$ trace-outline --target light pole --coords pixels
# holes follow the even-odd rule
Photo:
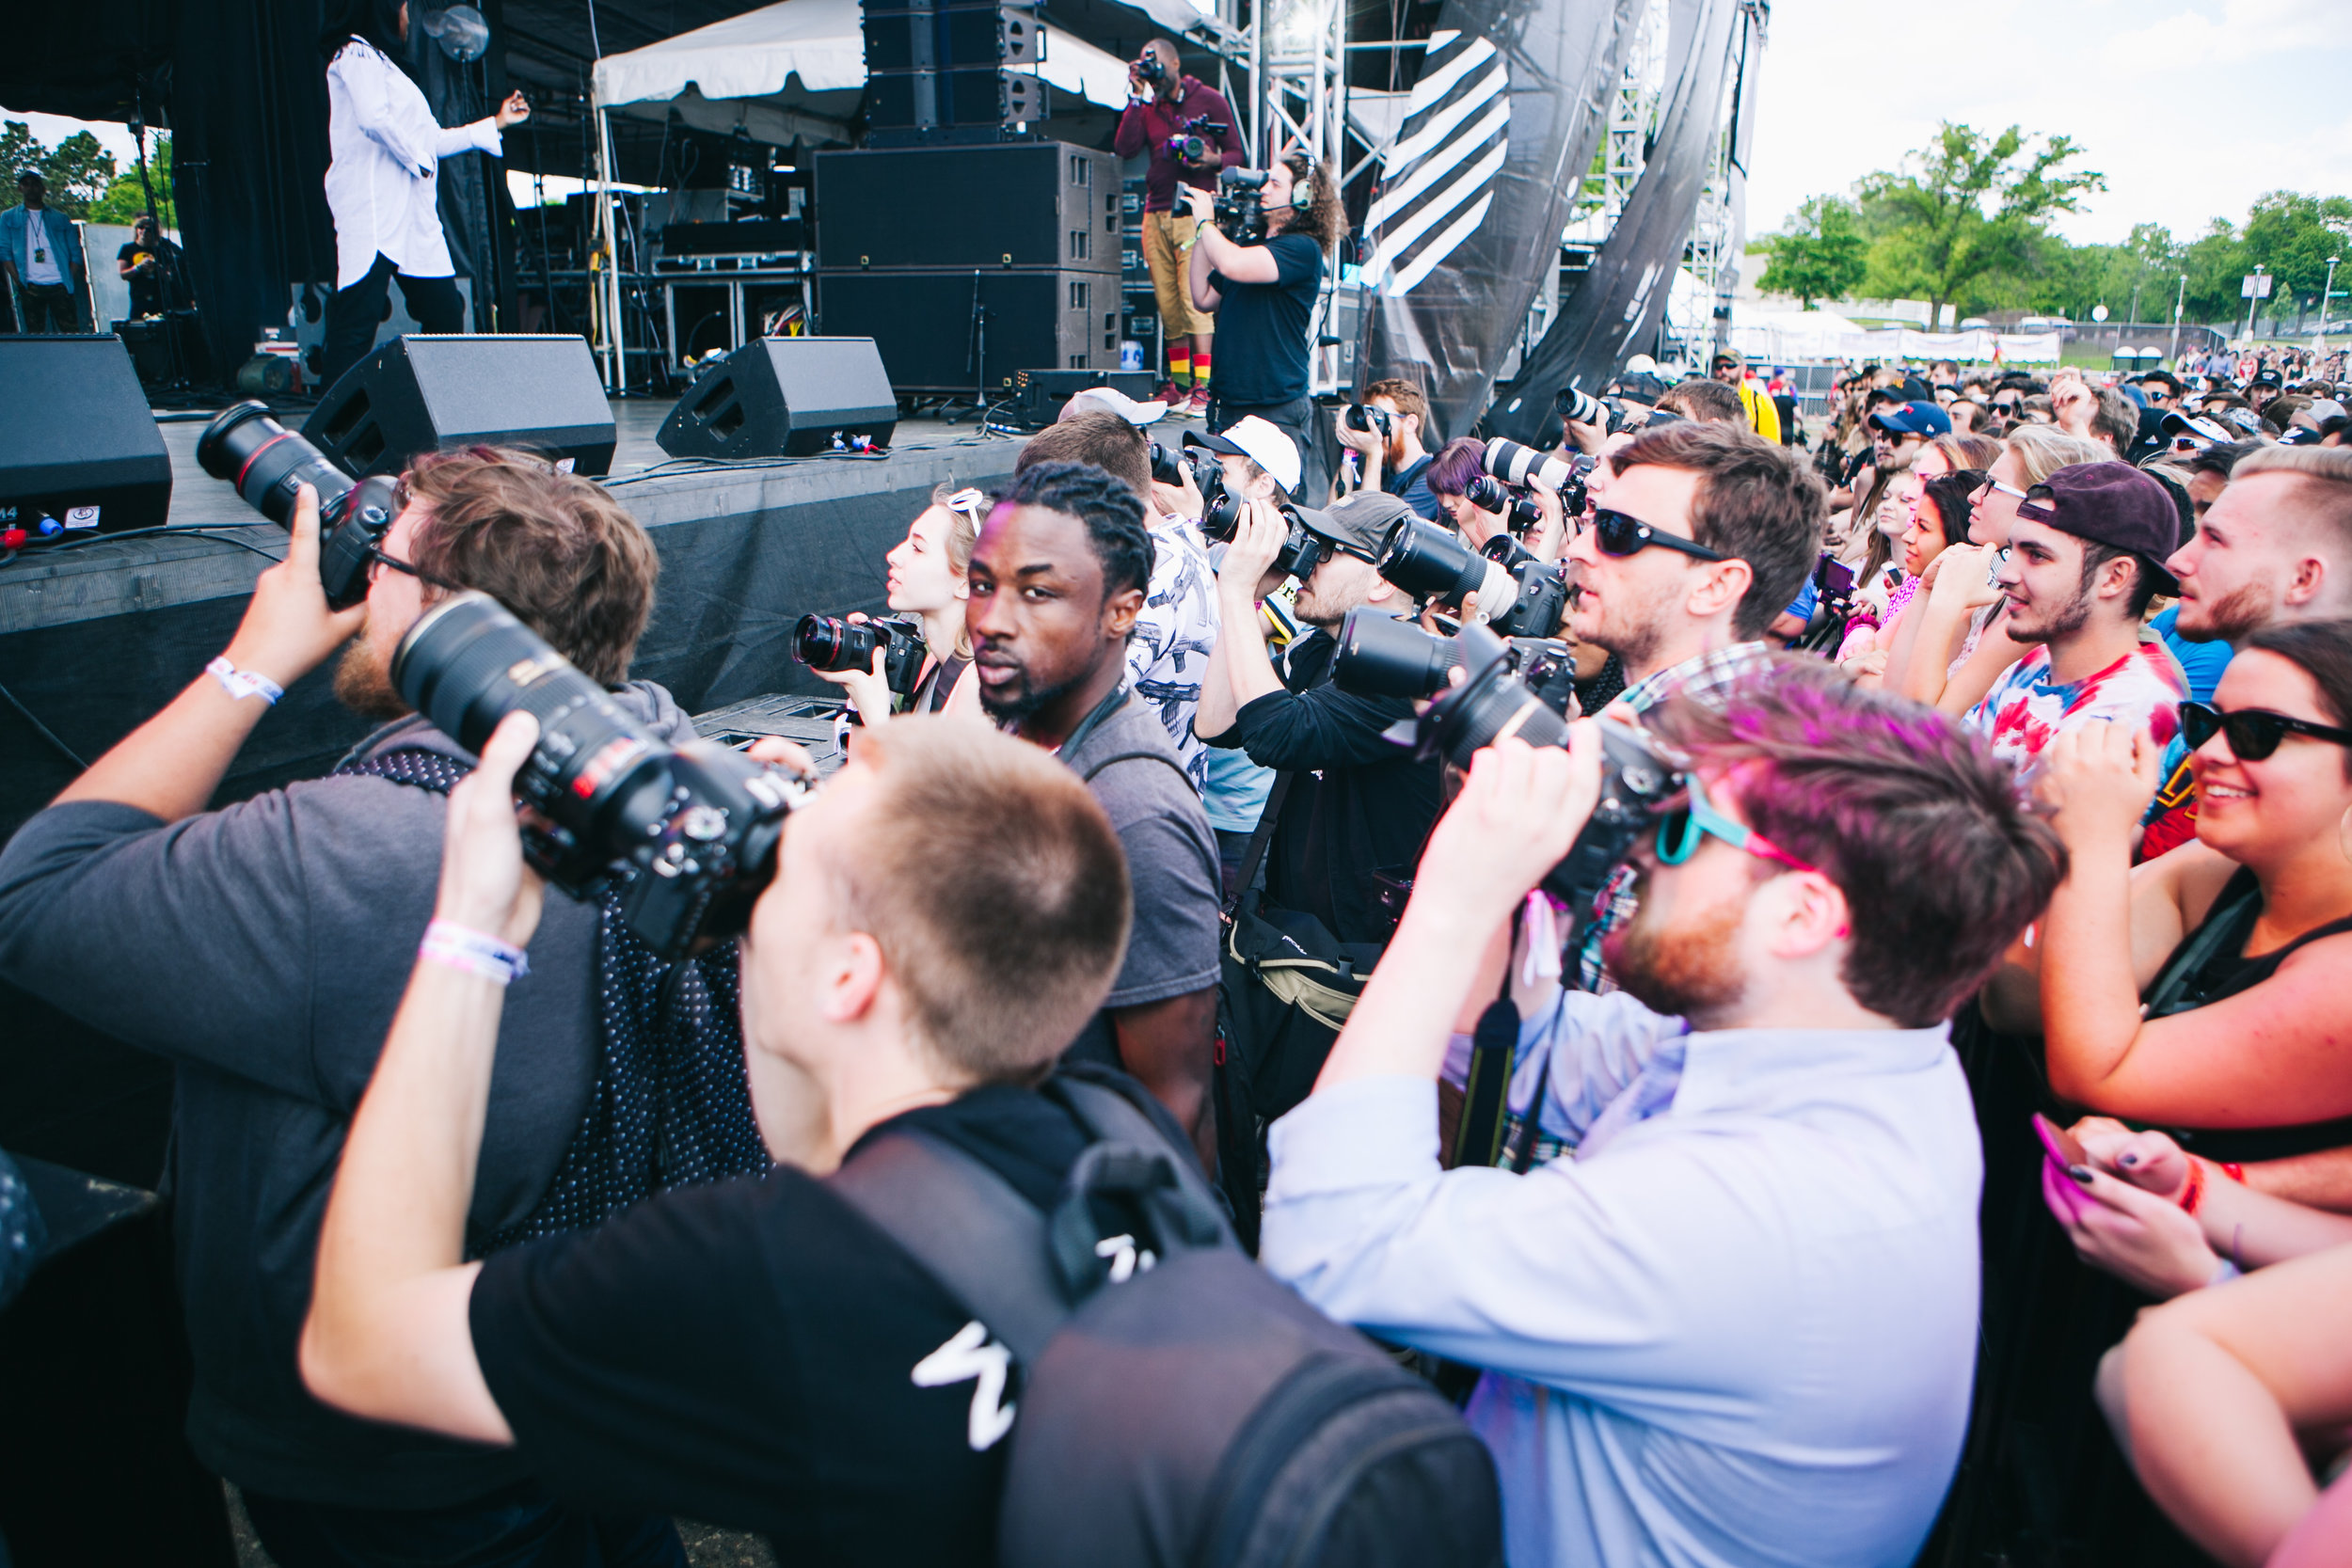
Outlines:
[[[2241,341],[2249,346],[2252,341],[2252,325],[2257,301],[2261,296],[2262,283],[2265,271],[2265,265],[2258,264],[2251,275],[2245,279],[2245,293],[2249,302],[2245,325]]]
[[[2142,287],[2142,280],[2136,279],[2132,296],[2132,301],[2126,324],[2137,324],[2137,308]]]
[[[2179,362],[2178,350],[2181,325],[2184,314],[2186,276],[2185,272],[2180,277],[2171,334],[2170,357],[2176,370]]]
[[[2326,330],[2329,302],[2333,296],[2332,283],[2333,276],[2340,260],[2339,256],[2329,256],[2328,265],[2327,281],[2324,286],[2321,303],[2321,318],[2318,331],[2315,337],[2314,355],[2323,355],[2327,352]]]

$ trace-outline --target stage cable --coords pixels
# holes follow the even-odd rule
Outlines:
[[[0,698],[30,725],[39,736],[73,764],[77,770],[87,771],[89,765],[31,712],[5,685],[0,685]]]

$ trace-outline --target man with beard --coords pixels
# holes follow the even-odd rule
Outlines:
[[[2014,795],[2009,773],[1950,720],[1846,682],[1818,662],[1784,658],[1725,692],[1722,706],[1670,703],[1653,728],[1691,758],[1689,799],[1633,847],[1644,883],[1639,919],[1611,942],[1618,993],[1565,992],[1543,980],[1558,911],[1531,894],[1580,835],[1600,787],[1600,736],[1580,721],[1565,751],[1505,739],[1481,753],[1423,855],[1405,917],[1307,1101],[1275,1126],[1262,1261],[1316,1307],[1382,1338],[1485,1370],[1464,1411],[1499,1463],[1510,1560],[1532,1563],[1907,1563],[1926,1538],[1958,1462],[1968,1414],[1977,1332],[1981,1152],[1966,1082],[1947,1040],[1947,1020],[2046,903],[2061,874],[2057,838]],[[1506,1168],[1440,1168],[1436,1080],[1506,982],[1522,1008],[1511,1105],[1541,1136]]]
[[[474,759],[404,705],[389,681],[389,659],[408,627],[450,591],[473,587],[496,596],[662,739],[689,739],[691,727],[662,689],[626,676],[650,610],[659,559],[644,529],[600,487],[523,453],[475,451],[421,460],[405,478],[407,500],[383,539],[365,605],[332,612],[320,586],[316,496],[303,489],[284,562],[263,572],[230,643],[167,708],[119,743],[16,834],[0,856],[0,974],[86,1024],[171,1060],[175,1068],[171,1165],[178,1272],[195,1371],[186,1432],[199,1460],[239,1486],[261,1541],[285,1567],[456,1559],[571,1563],[683,1563],[668,1521],[606,1522],[555,1504],[512,1455],[352,1418],[313,1400],[295,1363],[318,1230],[340,1150],[432,916],[439,870],[447,784]],[[500,1063],[468,1230],[480,1240],[594,1223],[600,1213],[557,1216],[599,1085],[606,1013],[600,906],[552,894],[500,1033]],[[387,720],[330,774],[205,811],[247,737],[280,695],[347,642],[334,689],[358,713]]]
[[[1020,469],[979,532],[969,565],[966,616],[983,709],[1006,730],[1055,752],[1086,783],[1117,831],[1129,865],[1134,912],[1124,959],[1104,1005],[1065,1054],[1123,1068],[1152,1090],[1196,1143],[1206,1170],[1215,1172],[1215,1132],[1209,1101],[1218,970],[1219,871],[1216,842],[1180,756],[1154,712],[1128,686],[1127,648],[1150,578],[1154,555],[1143,501],[1125,482],[1090,464],[1043,460]]]
[[[1375,382],[1365,389],[1362,405],[1372,417],[1373,430],[1357,430],[1343,417],[1334,427],[1339,444],[1358,454],[1361,468],[1360,489],[1397,496],[1414,512],[1431,521],[1443,521],[1443,511],[1426,478],[1435,456],[1423,444],[1428,420],[1428,402],[1418,387],[1406,380],[1392,378]]]
[[[1410,596],[1379,576],[1374,565],[1388,532],[1411,512],[1396,496],[1360,491],[1321,513],[1300,510],[1301,524],[1322,543],[1319,557],[1301,578],[1292,614],[1312,631],[1289,645],[1279,672],[1259,629],[1259,602],[1280,588],[1284,575],[1275,564],[1291,536],[1288,522],[1271,499],[1251,500],[1218,570],[1221,636],[1207,673],[1197,725],[1212,746],[1245,749],[1251,760],[1284,776],[1266,809],[1273,816],[1264,855],[1266,904],[1311,915],[1341,942],[1378,944],[1391,923],[1379,903],[1380,876],[1406,872],[1438,807],[1438,766],[1386,737],[1391,726],[1413,716],[1409,701],[1348,692],[1332,682],[1339,629],[1350,610],[1363,606],[1396,614],[1410,612]]]
[[[2233,448],[2209,449],[2201,461],[2219,452],[2220,489],[2210,493],[2211,472],[2201,468],[2190,480],[2191,496],[2203,503],[2196,535],[2165,563],[2180,586],[2172,630],[2189,641],[2235,644],[2264,626],[2286,622],[2352,616],[2352,457],[2328,449],[2250,449],[2229,463]],[[2165,783],[2149,809],[2141,847],[2142,859],[2164,853],[2195,836],[2197,804],[2184,741],[2176,734],[2165,754]]]
[[[2186,679],[2161,641],[2141,641],[2141,619],[2152,597],[2175,586],[2162,564],[2178,541],[2179,511],[2166,490],[2148,475],[2117,460],[2060,467],[2019,499],[2008,554],[1995,579],[2010,602],[2005,626],[2011,639],[2038,645],[2004,672],[1968,716],[1968,722],[1989,737],[1994,750],[2029,778],[2038,756],[2057,734],[2090,722],[2118,722],[2135,731],[2149,726],[2161,743],[2177,732],[2176,705],[2187,696]]]

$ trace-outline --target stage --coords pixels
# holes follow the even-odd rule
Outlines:
[[[997,487],[1010,475],[1022,440],[933,421],[901,423],[889,454],[723,464],[668,461],[652,439],[671,403],[642,398],[613,401],[619,440],[608,485],[650,530],[663,562],[654,617],[638,651],[633,673],[667,686],[687,711],[699,713],[776,691],[834,692],[790,657],[791,630],[802,613],[882,610],[885,557],[938,483]],[[94,758],[166,705],[230,640],[258,576],[285,537],[195,465],[200,419],[161,425],[173,466],[172,526],[233,530],[232,537],[167,532],[28,552],[0,569],[0,687],[81,759]],[[10,987],[0,991],[0,1147],[147,1187],[157,1179],[168,1104],[168,1070],[156,1059],[79,1028]],[[296,684],[254,732],[215,801],[218,805],[326,770],[370,726],[336,705],[325,669]],[[46,803],[79,769],[13,705],[0,699],[0,838]]]

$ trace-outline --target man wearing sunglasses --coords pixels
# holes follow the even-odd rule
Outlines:
[[[0,973],[84,1023],[172,1062],[176,1264],[195,1370],[186,1433],[203,1465],[238,1484],[262,1542],[281,1564],[404,1562],[442,1556],[507,1560],[533,1542],[555,1554],[533,1561],[594,1561],[594,1522],[553,1502],[509,1455],[349,1418],[313,1401],[294,1361],[318,1230],[344,1134],[397,1006],[437,898],[447,784],[473,764],[458,744],[406,710],[389,679],[389,658],[408,627],[452,586],[488,592],[595,679],[658,737],[686,739],[691,726],[662,689],[627,679],[630,657],[650,612],[659,558],[645,531],[600,486],[522,453],[479,449],[421,459],[408,473],[362,607],[330,611],[319,579],[316,496],[303,490],[283,562],[263,572],[229,646],[169,706],[117,745],[18,832],[0,860]],[[552,893],[499,1035],[500,1069],[469,1227],[478,1238],[548,1227],[601,1071],[600,906]],[[205,810],[273,705],[341,649],[334,692],[377,727],[329,774]],[[608,1539],[604,1562],[678,1561],[668,1522],[647,1521],[634,1542]]]
[[[1465,1414],[1496,1456],[1514,1563],[1876,1564],[1913,1560],[1952,1479],[1967,1420],[1978,1327],[1980,1142],[1946,1022],[2048,899],[2060,876],[2056,839],[1955,722],[1848,684],[1821,662],[1791,660],[1726,692],[1721,712],[1683,701],[1660,711],[1655,732],[1691,757],[1689,799],[1635,846],[1644,886],[1640,917],[1611,941],[1618,994],[1563,991],[1545,979],[1554,906],[1527,896],[1574,842],[1598,792],[1598,736],[1580,723],[1567,752],[1505,740],[1481,753],[1422,857],[1404,920],[1305,1103],[1275,1124],[1262,1261],[1326,1312],[1391,1339],[1484,1370]],[[1508,1148],[1501,1165],[1440,1168],[1436,1081],[1506,984],[1520,1010],[1510,1104],[1560,1157]]]
[[[2024,774],[2056,734],[2089,722],[2117,722],[2134,731],[2154,724],[2160,740],[2171,737],[2175,705],[2188,694],[2185,676],[2160,641],[2142,641],[2141,618],[2151,598],[2175,585],[2162,564],[2179,540],[2179,512],[2169,495],[2153,479],[2118,460],[2063,467],[2026,489],[2010,528],[2010,551],[1996,578],[2010,603],[2005,625],[2013,640],[2038,645],[2001,674],[1967,718]]]
[[[2192,499],[2213,499],[2201,510],[2197,533],[2166,562],[2180,587],[2172,629],[2185,640],[2234,646],[2266,626],[2298,621],[2352,617],[2352,456],[2328,450],[2216,446],[2199,456],[2220,469],[2217,489],[2209,472],[2192,473]],[[2177,736],[2167,750],[2162,767],[2164,781],[2144,819],[2141,857],[2153,858],[2195,837],[2197,800],[2188,765],[2189,748]]]

